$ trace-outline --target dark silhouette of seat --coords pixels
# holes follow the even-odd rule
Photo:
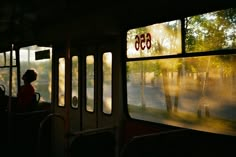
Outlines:
[[[34,94],[32,102],[30,111],[33,111],[38,109],[38,107],[40,99],[41,96],[39,92],[35,92],[35,94]]]
[[[153,134],[134,137],[123,149],[120,157],[129,157],[133,156],[138,157],[157,157],[155,156],[162,157],[173,157],[171,156],[179,157],[188,156],[195,157],[204,156],[211,157],[215,157],[232,156],[235,150],[235,145],[236,139],[234,136],[230,136],[204,132],[184,129],[182,130],[176,130]]]
[[[88,157],[100,156],[105,157],[114,157],[115,155],[115,140],[114,135],[110,132],[100,132],[102,133],[98,133],[87,135],[82,135],[75,138],[72,143],[70,147],[70,149],[71,157],[87,156]]]
[[[5,93],[6,89],[5,91],[5,86],[1,84],[0,85],[0,96],[5,96]]]
[[[35,92],[34,98],[35,96],[34,101],[36,105],[39,104],[39,103],[41,96],[39,92]]]

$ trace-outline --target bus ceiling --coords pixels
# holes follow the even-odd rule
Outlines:
[[[138,3],[135,1],[117,1],[114,5],[113,1],[109,3],[103,0],[97,1],[59,0],[26,0],[22,1],[10,0],[1,0],[0,5],[0,49],[8,48],[12,43],[16,45],[23,45],[38,42],[53,42],[65,38],[68,32],[75,36],[81,40],[90,39],[99,36],[105,36],[119,33],[124,29],[129,29],[138,25],[142,24],[162,22],[211,11],[233,7],[236,5],[234,1],[216,0],[208,0],[197,2],[188,3],[187,1],[183,0],[175,1],[177,0],[159,1],[149,0],[142,3]]]

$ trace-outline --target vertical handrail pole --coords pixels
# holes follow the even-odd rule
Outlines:
[[[13,43],[11,46],[10,55],[10,61],[9,76],[9,90],[8,105],[8,144],[11,144],[12,143],[13,133],[13,124],[12,109],[12,98],[11,100],[12,96],[12,57],[13,59],[12,55],[14,47]]]
[[[65,109],[65,130],[66,136],[64,137],[65,139],[65,157],[69,157],[70,156],[69,151],[69,137],[67,135],[69,134],[70,130],[70,113],[70,107],[71,87],[71,75],[70,75],[66,74],[65,77]],[[70,37],[68,32],[67,36],[66,51],[66,63],[65,68],[67,73],[68,72],[70,74],[71,68],[71,60],[70,43]]]

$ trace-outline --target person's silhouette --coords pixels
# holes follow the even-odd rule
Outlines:
[[[35,90],[31,83],[37,79],[37,73],[36,71],[32,69],[29,69],[23,74],[22,79],[24,81],[24,85],[20,87],[20,88],[17,95],[17,104],[16,108],[18,112],[24,112],[31,111],[33,107],[33,103],[35,95]]]

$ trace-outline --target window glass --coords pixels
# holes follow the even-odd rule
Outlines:
[[[8,51],[4,54],[6,54],[6,66],[10,66],[10,58],[11,52],[9,51]],[[15,51],[12,51],[12,64],[14,67],[16,64],[16,56]]]
[[[58,96],[58,105],[61,106],[65,106],[65,58],[59,58],[59,81]]]
[[[103,54],[103,112],[107,114],[111,114],[112,110],[112,54],[111,52],[107,52]]]
[[[157,56],[169,55],[173,54],[177,54],[181,53],[181,21],[179,20],[174,20],[176,21],[164,22],[166,23],[155,24],[148,26],[129,30],[127,33],[127,57],[130,58],[142,57]]]
[[[0,68],[1,66],[0,73],[0,85],[4,87],[1,88],[4,88],[6,96],[10,94],[9,91],[10,69],[10,51],[8,51],[6,52],[0,53]],[[12,96],[16,96],[17,94],[17,75],[16,60],[16,56],[15,51],[12,51],[12,89],[11,93]]]
[[[94,56],[92,55],[90,55],[86,57],[86,110],[90,112],[93,112],[94,110]]]
[[[20,70],[21,77],[27,69],[35,69],[37,72],[37,80],[33,82],[32,83],[32,84],[35,88],[36,91],[40,93],[40,101],[52,102],[51,101],[51,72],[52,74],[51,67],[51,60],[52,48],[50,47],[41,47],[34,45],[33,46],[25,47],[21,48],[19,57],[20,57]],[[36,53],[41,53],[38,51],[42,51],[45,50],[49,50],[49,59],[48,57],[43,59],[37,60],[36,59]],[[21,85],[23,84],[23,80],[21,80]]]
[[[186,34],[186,40],[185,38],[186,46],[186,52],[203,52],[216,50],[227,49],[235,49],[236,47],[236,8],[232,9],[218,11],[204,14],[190,17],[186,18],[185,22]]]
[[[221,133],[231,135],[236,135],[236,76],[236,55],[221,55],[219,56],[208,56],[183,58],[137,61],[127,62],[127,91],[128,107],[129,113],[132,118],[144,120],[176,126],[184,127],[199,130],[217,133]]]
[[[78,103],[79,97],[79,83],[78,85],[79,79],[79,72],[78,67],[79,69],[78,64],[80,63],[78,63],[79,61],[78,56],[73,56],[72,59],[72,102],[71,106],[74,108],[78,108],[79,102]]]
[[[5,90],[5,94],[8,95],[9,95],[9,88],[10,72],[9,68],[1,68],[0,71],[0,85],[1,85],[5,86],[3,87]],[[17,71],[16,67],[12,67],[12,94],[11,92],[12,96],[17,96]]]
[[[1,53],[0,51],[0,67],[5,66],[5,64],[4,53]]]

